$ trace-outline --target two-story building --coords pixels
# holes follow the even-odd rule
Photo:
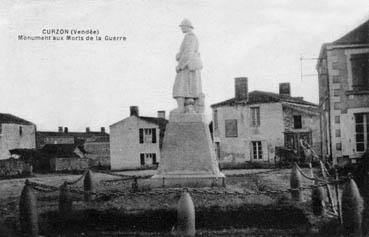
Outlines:
[[[322,151],[323,155],[329,157],[334,164],[355,163],[369,147],[369,21],[367,21],[334,42],[322,44],[318,61],[316,68],[319,76],[319,102],[321,110],[320,117],[321,121],[322,147]]]
[[[165,128],[168,121],[165,118],[165,111],[158,111],[158,117],[151,117],[139,116],[139,111],[137,106],[130,106],[130,116],[110,126],[110,147],[111,169],[115,170],[126,169],[130,169],[154,167],[160,162],[160,151],[164,135]]]
[[[220,163],[226,163],[228,162],[237,163],[249,161],[254,162],[274,162],[276,147],[289,147],[301,153],[300,138],[312,145],[313,149],[320,152],[319,115],[318,105],[303,100],[303,97],[292,97],[290,94],[290,83],[280,83],[279,94],[270,92],[260,91],[256,91],[248,92],[248,79],[245,77],[235,78],[235,96],[234,98],[211,105],[213,112],[213,134],[216,153]]]
[[[16,149],[34,149],[36,146],[36,126],[32,123],[28,121],[10,114],[0,113],[0,159],[8,159],[11,155],[9,150]]]

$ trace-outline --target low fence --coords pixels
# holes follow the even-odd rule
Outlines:
[[[361,218],[362,208],[360,203],[362,199],[358,191],[355,183],[349,176],[339,179],[328,175],[323,163],[321,167],[322,177],[315,176],[312,171],[310,175],[305,174],[299,166],[295,163],[292,169],[290,180],[290,188],[282,190],[267,190],[251,192],[247,192],[233,191],[225,189],[205,188],[161,188],[144,190],[138,186],[138,180],[150,178],[152,176],[134,176],[119,174],[108,171],[93,171],[88,169],[77,179],[73,181],[66,181],[61,186],[57,187],[26,180],[20,199],[20,221],[21,231],[29,236],[38,236],[38,232],[37,199],[34,191],[46,193],[59,192],[59,212],[61,217],[65,216],[73,210],[73,201],[71,195],[72,193],[84,196],[85,202],[90,202],[105,194],[97,192],[93,176],[94,172],[102,173],[108,175],[119,177],[119,179],[103,182],[115,182],[124,181],[131,182],[131,189],[124,191],[116,191],[114,195],[121,196],[128,195],[147,196],[151,196],[175,194],[181,194],[177,210],[177,223],[176,227],[173,231],[179,235],[194,236],[196,232],[195,229],[195,212],[193,202],[190,194],[217,195],[229,195],[246,198],[252,195],[272,195],[288,193],[291,195],[291,199],[297,202],[301,202],[303,198],[301,194],[303,190],[311,190],[311,196],[313,213],[318,216],[326,214],[339,219],[340,223],[344,226],[346,231],[351,232],[357,231],[357,227],[361,227]],[[345,184],[341,200],[339,197],[338,185]],[[302,186],[302,177],[312,181],[311,185]],[[83,180],[83,191],[72,186]],[[324,199],[324,188],[328,196],[328,203]],[[265,171],[256,173],[250,175],[264,174],[273,171]],[[356,207],[356,209],[353,212],[351,207]]]

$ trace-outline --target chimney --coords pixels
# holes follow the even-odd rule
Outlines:
[[[105,133],[105,127],[101,127],[101,133]]]
[[[68,127],[64,127],[64,133],[68,133]]]
[[[88,127],[86,127],[86,133],[90,133],[90,128]]]
[[[279,83],[279,94],[282,95],[291,96],[290,85],[290,83],[288,82],[286,83]]]
[[[139,115],[139,110],[138,106],[130,106],[130,116],[134,116],[138,117]]]
[[[165,111],[164,110],[160,110],[158,111],[157,112],[157,117],[160,118],[165,119]]]
[[[58,132],[61,133],[63,132],[63,127],[61,126],[58,127]]]
[[[247,100],[248,98],[248,78],[246,77],[239,77],[235,78],[235,99],[238,100]]]

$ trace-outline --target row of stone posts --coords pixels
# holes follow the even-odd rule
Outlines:
[[[349,178],[349,180],[344,184],[341,199],[340,201],[337,194],[337,205],[339,209],[341,203],[341,210],[338,211],[340,223],[342,219],[342,225],[345,236],[361,236],[364,205],[363,199],[361,196],[357,185],[353,179]],[[299,202],[303,201],[302,200],[302,176],[298,168],[297,164],[294,164],[291,174],[290,178],[291,196],[292,200]],[[312,208],[314,215],[320,216],[324,214],[325,210],[324,197],[322,185],[318,185],[318,181],[316,179],[312,188]],[[338,189],[337,192],[338,195]]]
[[[21,232],[26,236],[35,237],[39,236],[39,229],[37,205],[37,197],[34,189],[27,179],[21,194],[19,207],[20,223]],[[179,200],[177,208],[177,226],[175,231],[178,236],[195,236],[195,208],[190,194],[186,191],[184,191]],[[61,218],[67,218],[73,210],[73,200],[71,191],[68,182],[64,182],[59,189],[59,214]],[[92,176],[92,172],[88,171],[85,176],[83,184],[84,190],[84,200],[88,202],[92,201],[96,198],[95,187]]]

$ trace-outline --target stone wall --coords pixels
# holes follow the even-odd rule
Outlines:
[[[0,160],[0,177],[22,176],[27,176],[32,175],[32,167],[31,165],[24,162],[24,161],[12,158],[4,160]]]
[[[90,159],[90,164],[91,166],[95,166],[110,167],[110,143],[108,142],[85,142],[84,147],[85,151],[87,152],[86,157]]]
[[[51,158],[50,161],[50,170],[53,171],[80,171],[85,169],[89,167],[89,159],[85,158],[72,157],[68,157],[66,158]]]

